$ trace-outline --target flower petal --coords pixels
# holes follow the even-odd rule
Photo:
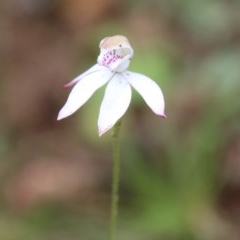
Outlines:
[[[66,88],[70,87],[74,85],[83,78],[88,75],[94,72],[101,71],[101,70],[105,70],[106,68],[106,67],[98,65],[99,64],[95,64],[95,65],[88,69],[88,70],[81,74],[77,77],[68,83],[63,86],[65,88]]]
[[[152,110],[154,113],[164,118],[166,118],[164,111],[165,104],[163,94],[159,86],[151,79],[143,74],[128,71],[123,73],[124,76],[130,83],[135,89],[143,98],[147,104]]]
[[[67,101],[61,110],[60,111],[57,120],[60,120],[67,117],[72,114],[86,102],[93,94],[96,90],[102,86],[108,81],[109,81],[113,74],[113,73],[108,70],[103,70],[105,71],[100,71],[94,72],[86,76],[74,86],[67,100]]]
[[[123,116],[127,109],[130,103],[131,99],[131,87],[129,83],[120,73],[116,73],[114,77],[112,78],[107,86],[103,100],[100,108],[100,112],[98,122],[99,137],[100,136],[113,127],[116,122]]]

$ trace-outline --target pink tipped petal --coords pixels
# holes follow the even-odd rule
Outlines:
[[[67,117],[72,114],[79,108],[92,96],[94,92],[106,83],[112,77],[113,73],[108,70],[104,71],[100,71],[94,72],[86,76],[74,86],[67,100],[67,101],[61,110],[60,111],[57,120],[60,120]]]
[[[100,112],[98,122],[99,136],[100,136],[106,132],[111,128],[112,128],[117,121],[123,116],[127,109],[130,103],[131,99],[131,87],[127,80],[122,76],[122,74],[117,73],[110,81],[106,89],[103,101],[100,108]]]
[[[165,114],[161,115],[162,118],[167,119],[167,115]]]
[[[124,75],[130,83],[139,93],[143,98],[147,104],[152,110],[154,113],[164,118],[166,118],[166,116],[164,112],[164,108],[165,106],[163,94],[160,88],[153,80],[142,74],[141,74],[128,71],[122,74],[124,74]]]
[[[63,88],[67,88],[72,86],[75,85],[75,84],[86,76],[92,73],[103,70],[107,69],[106,67],[98,65],[99,64],[96,64],[90,68],[86,71],[81,74],[77,77],[68,83],[64,85],[63,84]]]

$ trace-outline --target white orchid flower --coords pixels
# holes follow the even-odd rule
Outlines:
[[[128,40],[125,36],[119,35],[105,38],[100,43],[100,54],[97,60],[97,64],[92,67],[63,87],[74,86],[64,106],[60,111],[57,119],[60,120],[71,115],[79,109],[94,93],[98,89],[108,82],[103,100],[101,104],[98,122],[99,137],[113,127],[118,120],[123,116],[130,104],[132,91],[131,90],[131,86],[140,94],[153,112],[161,117],[166,118],[164,111],[164,98],[161,90],[157,84],[153,80],[142,74],[129,71],[127,71],[131,58],[133,55],[133,50]]]

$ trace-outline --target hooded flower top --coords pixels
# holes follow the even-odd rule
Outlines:
[[[166,118],[164,111],[164,98],[161,90],[155,82],[146,76],[138,73],[127,71],[131,58],[133,55],[133,50],[128,40],[125,36],[118,35],[104,38],[100,43],[100,54],[95,65],[64,86],[65,87],[69,87],[75,85],[72,90],[64,106],[60,111],[57,119],[60,120],[69,116],[75,112],[79,108],[92,96],[95,91],[108,82],[103,100],[101,104],[98,122],[99,137],[113,127],[118,120],[124,115],[131,101],[131,85],[141,95],[147,104],[154,113],[164,118]]]
[[[100,48],[100,54],[97,60],[97,61],[100,66],[104,66],[115,72],[122,72],[127,69],[130,63],[130,59],[133,55],[133,50],[129,43],[127,38],[123,36],[115,36],[113,37],[109,37],[105,38],[101,41],[99,46]]]

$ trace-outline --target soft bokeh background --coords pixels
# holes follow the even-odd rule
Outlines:
[[[148,75],[160,85],[165,95],[167,120],[158,119],[149,109],[138,94],[134,91],[132,104],[124,117],[121,135],[121,191],[118,239],[133,240],[240,240],[240,31],[240,2],[236,0],[160,0],[134,0],[130,1],[102,0],[1,0],[0,5],[0,182],[0,240],[55,240],[68,239],[101,240],[106,239],[109,215],[111,176],[111,139],[109,133],[98,139],[97,130],[97,119],[104,88],[98,91],[90,101],[73,116],[60,122],[56,121],[57,113],[64,103],[70,90],[64,90],[60,87],[94,64],[99,53],[98,44],[102,38],[117,34],[127,35],[136,52],[129,69]]]

